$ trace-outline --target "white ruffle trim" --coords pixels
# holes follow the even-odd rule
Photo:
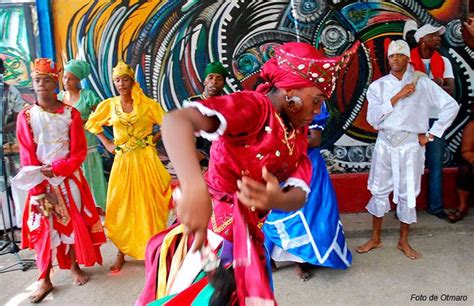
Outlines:
[[[323,131],[325,129],[324,126],[320,125],[319,125],[315,123],[316,124],[311,125],[310,124],[308,128],[311,130],[319,130]]]
[[[195,133],[195,136],[199,136],[211,141],[218,140],[219,136],[223,135],[227,127],[227,122],[224,116],[220,113],[205,106],[198,102],[194,102],[186,100],[182,103],[184,108],[194,107],[198,109],[202,114],[209,117],[213,116],[217,116],[220,122],[220,124],[217,130],[211,133],[201,130]]]
[[[283,185],[283,188],[290,186],[297,187],[303,190],[306,194],[306,201],[308,198],[308,196],[311,190],[307,184],[302,180],[298,178],[292,177],[291,177],[287,179]]]

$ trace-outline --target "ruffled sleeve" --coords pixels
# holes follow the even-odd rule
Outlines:
[[[41,162],[37,159],[36,151],[37,147],[34,138],[29,122],[29,115],[30,107],[21,111],[18,116],[17,121],[17,138],[19,143],[20,149],[20,158],[21,166],[42,166]],[[45,180],[33,188],[29,190],[30,196],[36,196],[44,194],[46,191],[47,181]]]
[[[284,183],[283,187],[291,186],[300,188],[306,192],[306,196],[308,196],[310,192],[310,188],[309,186],[311,181],[312,173],[312,165],[310,160],[306,154],[301,155],[301,156],[296,169]]]
[[[91,109],[95,107],[101,102],[98,96],[91,90],[87,89],[83,89],[85,102],[86,102],[87,107]]]
[[[115,98],[110,98],[99,103],[97,109],[89,116],[88,120],[85,125],[85,129],[92,133],[97,134],[103,132],[103,125],[109,126],[111,125],[110,118],[111,120],[113,100]]]
[[[153,124],[161,125],[165,113],[159,102],[155,101],[150,99],[150,109],[149,107],[150,114]]]
[[[214,132],[198,131],[197,135],[212,141],[217,140],[219,136],[230,137],[243,137],[252,133],[258,130],[268,118],[270,111],[271,104],[267,98],[262,94],[255,92],[245,91],[243,92],[238,92],[228,95],[210,98],[205,100],[191,101],[185,101],[184,107],[196,107],[204,116],[217,116],[220,122],[218,129]]]
[[[310,130],[324,130],[325,127],[329,118],[329,113],[328,111],[325,103],[323,103],[321,108],[321,112],[313,117],[313,121],[311,123],[309,127]]]
[[[81,165],[84,161],[86,157],[87,153],[87,144],[83,126],[81,117],[79,111],[72,107],[72,120],[70,128],[70,151],[68,156],[64,159],[53,162],[51,166],[52,166],[53,173],[57,176],[71,176]]]

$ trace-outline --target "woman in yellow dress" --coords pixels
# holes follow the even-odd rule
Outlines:
[[[86,129],[97,135],[108,151],[115,155],[108,186],[105,225],[109,237],[119,250],[116,260],[110,268],[113,272],[119,272],[125,261],[125,254],[140,260],[144,259],[146,243],[152,236],[166,228],[170,201],[171,197],[170,176],[159,159],[155,145],[161,134],[152,135],[153,124],[161,124],[164,113],[159,103],[145,96],[138,83],[134,79],[134,71],[121,60],[113,70],[113,82],[120,95],[103,101],[98,106],[95,112],[91,114],[86,124]],[[103,133],[103,125],[113,126],[114,141],[107,139]]]

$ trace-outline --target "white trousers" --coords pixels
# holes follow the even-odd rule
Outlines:
[[[418,141],[418,134],[398,131],[397,132],[379,131],[374,150],[372,160],[368,183],[368,188],[372,194],[372,196],[366,208],[371,214],[377,217],[383,217],[390,209],[389,195],[393,192],[393,201],[397,206],[397,216],[401,222],[409,224],[413,223],[417,221],[416,212],[416,198],[420,192],[421,178],[424,169],[425,147],[421,146]]]

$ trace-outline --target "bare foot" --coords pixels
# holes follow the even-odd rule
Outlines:
[[[356,252],[360,254],[366,253],[372,250],[373,249],[382,247],[382,244],[379,240],[378,242],[373,240],[374,239],[370,239],[368,242],[363,245],[356,247]]]
[[[29,297],[31,303],[40,303],[53,289],[54,288],[51,282],[44,280],[40,282],[39,286],[35,292]]]
[[[89,278],[79,267],[79,266],[76,265],[76,267],[71,268],[71,274],[73,279],[73,283],[78,286],[80,286],[85,284],[88,282]]]
[[[124,254],[119,252],[117,255],[116,259],[114,263],[110,268],[111,272],[115,273],[119,272],[122,268],[125,262],[125,256]]]
[[[404,244],[402,244],[399,242],[397,246],[397,249],[401,251],[409,258],[413,260],[415,260],[421,258],[421,254],[412,248],[411,247],[408,243]]]
[[[310,274],[306,265],[301,263],[296,263],[295,267],[296,269],[297,274],[301,281],[305,282],[306,281],[310,279]]]

